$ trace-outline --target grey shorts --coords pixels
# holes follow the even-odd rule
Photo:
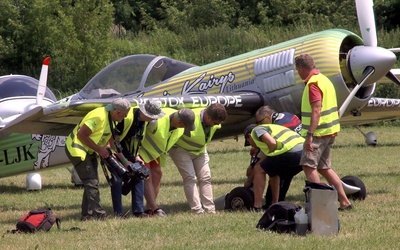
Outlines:
[[[335,140],[335,137],[322,137],[324,138],[313,137],[313,143],[312,143],[314,150],[313,152],[308,151],[305,146],[303,149],[301,158],[300,163],[300,165],[314,168],[323,169],[330,169],[331,167],[331,147]]]

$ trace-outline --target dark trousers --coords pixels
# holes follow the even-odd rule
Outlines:
[[[84,186],[84,190],[82,199],[81,212],[82,216],[92,215],[97,216],[100,214],[105,213],[105,211],[100,203],[99,180],[98,171],[98,167],[97,154],[87,154],[85,160],[83,161],[79,158],[70,155],[69,151],[65,148],[66,155],[69,158],[75,169]]]
[[[122,193],[122,181],[114,171],[110,170],[112,174],[111,187],[111,193],[114,215],[119,216],[123,216]],[[142,180],[133,179],[131,187],[131,198],[132,202],[131,207],[132,214],[139,213],[143,213],[144,201],[143,202],[144,196],[144,181]]]

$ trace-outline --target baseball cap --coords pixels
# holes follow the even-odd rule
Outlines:
[[[195,121],[195,115],[193,111],[191,109],[187,108],[183,108],[178,111],[178,116],[180,121],[181,121],[185,124],[186,128],[185,129],[189,131],[191,131],[195,130],[194,119]]]
[[[146,116],[152,119],[158,119],[164,116],[165,114],[162,110],[160,105],[159,102],[154,101],[150,100],[147,100],[146,103],[143,103],[139,104],[139,108],[142,113]]]
[[[131,104],[127,99],[123,98],[117,98],[112,101],[112,103],[107,105],[106,108],[109,111],[117,110],[120,111],[129,111],[130,107],[131,109]]]
[[[250,146],[250,144],[247,139],[248,133],[249,135],[256,126],[258,125],[256,124],[251,124],[247,126],[244,131],[244,135],[245,141],[244,146]]]
[[[274,112],[271,116],[271,123],[275,123],[276,121],[282,119],[285,115],[282,113]]]

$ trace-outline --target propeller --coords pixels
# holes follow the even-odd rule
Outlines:
[[[374,68],[370,66],[365,69],[361,82],[355,86],[349,95],[343,103],[339,110],[339,118],[342,117],[342,116],[350,103],[352,99],[357,92],[371,75],[375,72]]]
[[[364,45],[369,46],[376,47],[377,45],[377,41],[376,28],[373,7],[373,1],[371,0],[356,0],[356,5],[357,15],[362,36],[364,44]]]
[[[48,66],[50,62],[50,57],[46,57],[43,61],[41,72],[39,80],[39,83],[37,91],[36,101],[36,105],[41,105],[43,99],[46,91],[47,82],[48,70]]]
[[[373,84],[386,75],[391,80],[400,85],[400,82],[394,74],[390,71],[396,61],[396,56],[392,51],[377,46],[377,39],[373,6],[373,0],[355,0],[358,20],[364,45],[356,46],[349,51],[346,60],[346,65],[354,83],[357,83],[346,99],[343,103],[339,110],[339,116],[341,117],[344,113],[357,92],[361,87]]]

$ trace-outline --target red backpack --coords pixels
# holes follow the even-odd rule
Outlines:
[[[50,208],[42,208],[38,209],[32,210],[26,214],[20,219],[16,225],[16,229],[12,231],[17,232],[33,233],[40,230],[45,231],[49,231],[55,222],[57,225],[58,229],[60,229],[60,225],[61,223],[60,219],[55,216]]]

